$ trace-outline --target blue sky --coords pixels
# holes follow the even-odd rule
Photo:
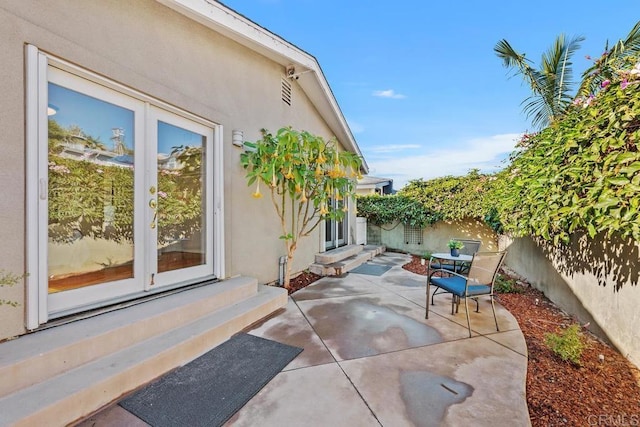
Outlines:
[[[465,174],[473,167],[489,173],[505,165],[503,161],[511,151],[518,135],[532,129],[519,104],[531,94],[518,75],[512,78],[493,51],[495,44],[503,38],[538,65],[542,54],[560,33],[587,37],[574,58],[574,79],[578,82],[582,71],[592,64],[584,56],[599,57],[608,39],[612,43],[625,36],[640,17],[640,2],[636,0],[620,0],[609,3],[549,0],[529,1],[468,0],[459,2],[348,0],[222,0],[226,5],[316,57],[348,123],[370,167],[370,175],[394,179],[394,188],[399,189],[410,179]]]

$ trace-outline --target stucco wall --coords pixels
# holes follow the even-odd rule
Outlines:
[[[0,268],[18,273],[24,271],[26,246],[25,229],[25,99],[24,45],[29,43],[53,55],[223,126],[225,214],[225,269],[227,277],[241,274],[256,277],[262,283],[276,280],[278,273],[278,256],[285,254],[278,236],[282,233],[268,196],[258,200],[252,198],[239,163],[241,149],[231,144],[231,129],[243,130],[245,140],[258,140],[261,127],[274,131],[287,124],[329,138],[333,135],[296,81],[292,81],[292,106],[287,106],[281,99],[281,79],[284,74],[283,66],[236,43],[152,0],[105,0],[97,1],[75,0],[26,0],[0,3],[0,94],[0,120],[4,129],[0,138],[3,154],[0,158],[0,179],[3,185],[0,201]],[[0,338],[24,333],[24,284],[0,290],[2,298],[12,298],[22,304],[17,310],[0,306]],[[321,227],[301,244],[293,271],[307,267],[321,246]]]
[[[441,221],[423,229],[423,241],[422,245],[412,244],[407,244],[404,238],[404,225],[397,222],[380,226],[367,224],[367,235],[368,243],[378,243],[386,245],[390,249],[394,249],[420,255],[427,251],[431,253],[438,252],[448,252],[447,242],[452,238],[459,238],[479,240],[482,242],[480,251],[497,251],[497,235],[484,222],[472,219],[467,219],[458,221],[449,222]]]
[[[501,235],[500,242],[501,248],[508,250],[506,265],[528,279],[531,283],[565,311],[578,317],[582,324],[590,322],[590,330],[613,344],[624,355],[636,365],[640,367],[640,342],[637,325],[640,324],[640,290],[638,286],[640,279],[640,243],[616,237],[596,236],[596,239],[589,239],[583,235],[574,235],[570,244],[567,248],[557,247],[527,238],[512,239]]]

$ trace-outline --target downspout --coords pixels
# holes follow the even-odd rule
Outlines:
[[[279,286],[284,286],[284,279],[288,260],[286,255],[279,257]]]

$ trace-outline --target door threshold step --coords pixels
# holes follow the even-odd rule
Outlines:
[[[37,383],[149,338],[193,321],[200,317],[255,295],[258,288],[257,279],[248,277],[237,277],[186,291],[169,295],[139,304],[25,335],[13,340],[0,344],[0,391],[0,397]]]
[[[43,425],[65,425],[81,419],[173,369],[189,362],[215,347],[237,332],[286,305],[288,296],[283,289],[269,286],[260,286],[258,292],[253,296],[230,306],[218,310],[189,323],[139,342],[11,394],[0,399],[0,425],[24,426]]]

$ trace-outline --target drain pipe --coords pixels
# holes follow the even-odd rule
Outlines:
[[[287,256],[285,255],[286,256],[281,256],[279,259],[279,286],[284,286],[284,280],[286,268],[288,260]]]

